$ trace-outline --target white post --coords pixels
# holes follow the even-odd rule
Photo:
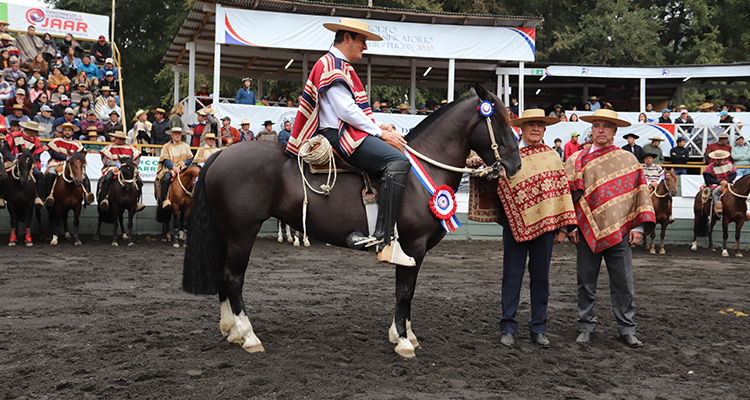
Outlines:
[[[503,100],[506,106],[510,106],[510,78],[509,80],[510,75],[508,74],[503,75],[504,81],[504,87]]]
[[[519,91],[518,96],[519,108],[518,113],[521,117],[522,112],[525,108],[524,82],[525,76],[525,72],[524,68],[525,64],[524,62],[519,62]]]
[[[646,78],[640,78],[640,112],[643,112],[642,113],[646,111]]]
[[[451,103],[454,99],[455,83],[455,59],[449,59],[448,76],[448,86],[447,101]]]
[[[180,74],[177,70],[174,73],[174,104],[180,102]]]
[[[186,115],[192,115],[195,111],[195,101],[196,103],[195,94],[195,75],[196,53],[196,42],[189,42],[185,45],[189,52],[189,70],[188,74],[189,78],[188,89],[188,106],[186,111]]]
[[[115,5],[115,0],[112,0],[112,9],[111,28],[111,33],[110,42],[114,44],[115,30],[115,9],[116,3]]]
[[[217,3],[216,6],[216,19],[214,53],[213,84],[213,104],[220,104],[220,89],[221,67],[221,44],[220,39],[224,34],[224,13],[221,5]]]
[[[503,98],[501,96],[503,91],[502,90],[502,80],[501,75],[496,73],[496,80],[497,78],[496,85],[496,93],[499,98]]]
[[[411,61],[411,68],[410,91],[410,108],[412,113],[414,113],[416,109],[415,105],[416,99],[416,72],[417,64],[416,59],[413,58]]]

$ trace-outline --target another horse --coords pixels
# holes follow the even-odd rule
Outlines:
[[[722,221],[723,235],[722,256],[726,257],[730,256],[727,249],[728,231],[729,224],[735,222],[735,257],[743,257],[739,245],[742,226],[747,218],[747,205],[748,195],[750,192],[750,175],[745,175],[735,183],[728,185],[728,189],[721,198],[723,212]],[[718,218],[715,213],[709,220],[712,204],[710,196],[706,202],[702,204],[701,193],[696,196],[694,204],[694,239],[691,249],[697,251],[697,237],[708,236],[708,247],[715,251],[713,247],[712,234],[714,226]]]
[[[672,206],[671,202],[673,197],[677,196],[677,178],[672,167],[665,171],[665,178],[657,187],[651,195],[651,199],[653,204],[656,217],[656,222],[661,225],[661,233],[659,246],[659,254],[666,254],[664,247],[665,232],[668,225],[674,221],[672,218]],[[651,254],[656,254],[656,249],[654,245],[656,233],[655,228],[650,235],[651,243],[649,246],[648,236],[644,235],[645,247],[649,250]]]
[[[102,223],[104,222],[113,224],[113,237],[112,246],[118,246],[118,220],[121,227],[123,239],[128,240],[128,246],[134,245],[132,238],[132,234],[133,218],[135,214],[139,195],[136,186],[136,176],[137,166],[129,156],[120,158],[121,167],[116,177],[109,190],[109,209],[105,211],[98,207],[99,216],[97,229],[94,240],[99,240],[100,230]],[[124,213],[127,209],[128,213],[127,235],[125,231],[125,226],[123,222]]]
[[[283,231],[283,227],[287,228],[286,229],[286,238],[287,242],[293,243],[293,246],[298,247],[300,246],[300,232],[296,230],[294,237],[291,233],[291,229],[290,225],[286,224],[282,221],[278,219],[277,224],[278,230],[277,241],[282,244],[284,240]],[[303,243],[305,247],[309,247],[311,245],[308,236],[303,232]]]
[[[240,343],[248,352],[263,351],[263,346],[254,333],[245,312],[242,290],[251,249],[264,221],[273,216],[302,231],[303,185],[296,159],[287,156],[282,146],[276,143],[252,141],[234,145],[211,157],[202,170],[196,187],[183,274],[183,290],[197,294],[218,294],[221,305],[220,328],[230,342]],[[451,103],[427,117],[406,136],[409,146],[427,157],[453,167],[463,167],[471,149],[475,150],[487,165],[493,165],[492,177],[501,174],[514,176],[521,166],[521,159],[512,129],[508,123],[506,109],[498,97],[477,84],[471,95]],[[411,303],[419,270],[427,251],[437,245],[447,232],[431,211],[429,203],[431,196],[416,176],[412,174],[407,183],[397,225],[403,251],[416,260],[416,267],[395,266],[396,282],[396,303],[394,317],[389,333],[390,342],[397,343],[395,351],[403,357],[412,357],[419,344],[411,329]],[[309,193],[306,224],[308,234],[326,243],[346,247],[346,237],[353,231],[368,232],[368,225],[362,195],[365,185],[360,174],[340,174],[329,197]],[[451,171],[423,161],[424,168],[437,186],[446,185],[456,190],[462,177],[462,172]],[[477,110],[483,100],[494,104],[494,112],[487,119]],[[305,176],[314,188],[324,184],[327,177],[306,172]]]
[[[2,195],[6,202],[6,206],[10,215],[11,232],[8,246],[15,246],[17,242],[17,231],[22,220],[26,228],[25,235],[26,246],[33,246],[31,231],[31,226],[34,209],[34,201],[37,195],[35,183],[32,176],[33,169],[35,162],[31,152],[25,148],[18,156],[15,164],[10,172],[10,177],[5,182]],[[39,213],[37,214],[39,220]]]
[[[47,207],[50,218],[51,245],[58,245],[58,235],[61,221],[65,232],[65,238],[70,240],[70,235],[67,222],[67,216],[70,210],[74,211],[73,222],[74,228],[73,237],[74,245],[80,245],[79,232],[80,217],[83,204],[84,192],[82,185],[85,177],[84,167],[86,164],[86,158],[84,153],[80,152],[74,152],[63,166],[63,171],[59,173],[53,187],[54,205],[51,207]]]
[[[202,168],[196,165],[192,165],[179,173],[172,181],[167,197],[171,203],[171,208],[165,209],[157,206],[157,221],[163,224],[162,236],[164,241],[168,236],[170,219],[173,219],[173,232],[171,236],[173,247],[180,247],[179,239],[184,238],[186,229],[185,220],[190,214],[192,208],[193,202],[192,198],[195,184],[201,169]]]

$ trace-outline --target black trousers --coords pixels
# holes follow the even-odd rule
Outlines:
[[[348,159],[351,164],[368,172],[379,172],[383,170],[388,163],[395,161],[408,161],[408,158],[402,153],[378,137],[368,135],[362,142]],[[341,149],[337,130],[332,129],[319,131],[331,144],[336,149],[345,157],[345,152]]]

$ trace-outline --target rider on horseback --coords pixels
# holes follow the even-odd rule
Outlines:
[[[723,207],[720,199],[727,185],[735,180],[737,174],[736,169],[729,159],[731,154],[727,151],[723,150],[715,150],[709,154],[710,159],[715,160],[706,167],[703,173],[706,187],[712,188],[712,197],[714,205],[714,210],[718,216],[721,216]]]
[[[157,172],[157,179],[160,180],[161,189],[159,199],[162,208],[166,209],[170,207],[172,202],[166,197],[173,177],[189,166],[193,160],[193,156],[190,147],[187,143],[180,141],[184,132],[180,127],[174,127],[166,132],[171,134],[172,141],[164,146],[159,162],[159,168]]]
[[[406,141],[388,125],[375,123],[364,87],[351,64],[361,59],[367,47],[366,40],[380,41],[384,39],[370,31],[368,23],[342,17],[341,23],[324,23],[327,29],[336,32],[333,48],[316,62],[309,76],[295,120],[294,128],[286,150],[296,156],[302,143],[318,134],[323,135],[340,154],[351,164],[368,172],[382,174],[378,205],[378,216],[375,230],[372,236],[366,236],[359,232],[352,232],[346,240],[355,249],[378,244],[378,251],[394,243],[394,227],[398,215],[407,178],[411,168],[408,160],[404,154],[385,141],[406,145]]]
[[[49,207],[54,206],[54,200],[53,193],[55,181],[58,175],[57,167],[64,168],[67,160],[74,152],[84,152],[84,147],[79,141],[73,138],[73,133],[80,129],[73,124],[67,122],[60,125],[62,137],[53,139],[48,145],[48,152],[50,156],[44,180],[45,194],[48,194],[45,200],[45,205]],[[94,200],[94,196],[90,188],[90,182],[88,176],[84,174],[83,184],[85,191],[85,202],[90,205]],[[35,122],[30,122],[26,124],[39,124]]]
[[[35,208],[41,208],[44,204],[41,198],[44,194],[44,185],[40,159],[43,148],[41,142],[37,135],[42,129],[37,122],[21,122],[19,125],[24,128],[24,131],[15,131],[6,135],[6,143],[3,144],[4,148],[15,158],[25,149],[29,149],[35,159],[35,163],[32,174],[36,183],[37,195],[34,201]]]
[[[139,165],[141,153],[136,147],[125,143],[127,139],[127,135],[122,131],[118,131],[111,135],[115,144],[110,144],[100,151],[103,163],[102,174],[102,179],[99,192],[99,207],[106,211],[109,209],[109,201],[108,196],[111,185],[119,171],[120,165],[120,158],[124,157],[128,157],[137,165]],[[139,195],[142,193],[143,182],[136,171],[136,184]],[[146,207],[144,203],[138,202],[136,208],[136,212],[142,211]]]

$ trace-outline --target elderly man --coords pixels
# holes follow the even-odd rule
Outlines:
[[[26,122],[31,119],[25,114],[24,107],[22,104],[17,103],[12,106],[11,111],[12,109],[12,114],[7,116],[5,119],[8,126],[9,126],[15,121],[19,123],[22,122]]]
[[[54,128],[55,119],[52,116],[52,108],[45,104],[40,108],[40,114],[34,116],[33,120],[38,123],[42,129],[39,133],[41,137],[46,138],[53,138],[52,132]]]
[[[120,121],[120,116],[117,110],[112,110],[110,113],[109,118],[107,122],[103,122],[103,133],[106,141],[112,141],[115,133],[120,131],[124,131],[123,125]]]
[[[662,111],[662,115],[658,118],[658,123],[663,124],[671,124],[672,122],[671,117],[670,119],[671,114],[671,110],[668,108],[664,108]]]
[[[597,325],[596,314],[596,289],[602,258],[604,258],[609,275],[611,300],[620,339],[629,347],[640,347],[644,344],[636,337],[633,273],[631,245],[640,242],[644,233],[649,234],[655,226],[655,215],[643,171],[634,155],[623,150],[613,144],[617,128],[629,126],[629,122],[619,119],[617,113],[611,110],[600,109],[590,116],[580,117],[584,121],[592,123],[592,144],[590,148],[580,151],[566,161],[565,168],[570,185],[579,227],[568,233],[569,240],[577,245],[578,321],[579,334],[576,343],[589,343]]]
[[[369,24],[344,17],[339,23],[325,23],[324,27],[335,32],[334,44],[330,51],[318,60],[312,68],[295,121],[292,134],[286,149],[295,156],[301,145],[315,135],[321,134],[352,164],[368,172],[382,173],[378,216],[373,236],[364,235],[360,232],[351,232],[346,241],[354,248],[376,245],[380,251],[379,260],[409,266],[415,265],[414,260],[402,252],[393,238],[394,227],[400,208],[403,193],[411,166],[405,155],[386,143],[386,139],[405,146],[406,141],[390,127],[384,124],[379,125],[374,122],[364,86],[350,63],[359,61],[367,48],[367,40],[380,41],[381,37],[369,31]]]
[[[521,169],[513,179],[500,178],[497,191],[505,216],[503,223],[503,259],[501,344],[514,348],[518,323],[515,319],[518,307],[522,283],[528,258],[528,265],[530,281],[531,313],[528,323],[532,342],[546,349],[551,344],[545,336],[547,321],[547,308],[549,296],[549,270],[553,243],[561,243],[565,238],[568,226],[577,224],[566,176],[558,153],[542,142],[547,126],[557,123],[560,119],[553,117],[545,117],[542,109],[523,110],[522,117],[511,121],[511,125],[522,129],[519,145],[523,163]]]
[[[191,164],[200,166],[202,167],[208,158],[213,154],[221,150],[216,147],[216,135],[212,133],[208,133],[204,138],[205,144],[199,148]]]
[[[17,40],[17,45],[20,51],[20,62],[25,63],[30,62],[38,54],[42,53],[46,46],[42,39],[35,35],[35,26],[29,24],[26,34],[20,34]]]
[[[627,141],[629,143],[621,148],[624,150],[633,153],[636,158],[637,158],[638,162],[643,162],[645,153],[642,147],[636,144],[635,141],[640,137],[632,133],[627,134],[623,136]]]
[[[662,149],[660,148],[660,144],[664,139],[659,136],[654,136],[648,139],[652,142],[643,146],[644,153],[654,154],[654,162],[658,164],[664,164],[665,160]]]
[[[141,151],[131,145],[126,144],[127,134],[122,131],[117,131],[111,135],[114,143],[107,146],[100,151],[103,165],[102,170],[102,178],[99,183],[98,200],[100,209],[107,211],[109,208],[109,201],[108,196],[111,185],[119,171],[122,158],[127,157],[131,159],[137,166],[140,162]],[[136,169],[136,185],[140,197],[142,193],[143,182]],[[145,204],[138,202],[136,208],[136,212],[141,211],[146,208]]]
[[[706,187],[711,188],[715,212],[721,217],[722,211],[722,204],[720,200],[724,189],[730,183],[734,182],[737,176],[737,169],[732,163],[729,158],[731,153],[724,150],[715,150],[708,155],[713,160],[706,168],[703,173]]]
[[[707,146],[704,155],[704,159],[707,164],[712,161],[710,154],[716,151],[716,150],[720,150],[725,151],[731,154],[732,149],[728,142],[729,140],[729,134],[723,133],[718,135],[718,142],[712,143]]]
[[[45,200],[45,205],[49,207],[54,206],[54,197],[53,190],[55,181],[58,175],[57,168],[62,169],[70,156],[75,152],[85,152],[82,144],[73,137],[75,131],[80,129],[71,123],[65,123],[60,126],[62,137],[53,139],[46,147],[50,157],[45,174],[45,191],[48,195]],[[90,187],[90,182],[88,177],[85,173],[83,184],[85,196],[85,202],[89,204],[93,203],[94,197]]]
[[[571,133],[571,138],[569,142],[565,144],[564,149],[564,159],[566,160],[573,154],[581,150],[582,149],[582,145],[578,143],[579,137],[579,133],[575,131]]]
[[[221,119],[222,126],[218,136],[220,141],[219,143],[219,147],[223,148],[231,145],[240,141],[240,137],[239,133],[237,129],[231,126],[231,118],[228,116],[226,116]]]
[[[167,194],[173,176],[174,176],[189,166],[193,160],[193,156],[190,147],[187,143],[181,141],[183,133],[184,133],[180,127],[175,127],[167,131],[171,136],[171,142],[165,145],[159,160],[159,167],[157,173],[157,178],[160,182],[160,194],[159,203],[162,208],[167,209],[171,207],[171,203],[167,198]]]
[[[2,78],[10,85],[14,87],[16,86],[16,80],[21,77],[28,79],[24,71],[20,70],[20,65],[18,61],[19,60],[11,59],[9,67],[4,69],[2,73]]]

